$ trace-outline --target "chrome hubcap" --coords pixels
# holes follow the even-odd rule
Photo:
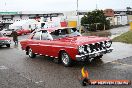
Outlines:
[[[69,60],[69,56],[65,53],[63,53],[62,56],[62,60],[64,64],[68,64]]]
[[[32,51],[33,50],[29,49],[29,54],[30,58],[32,55]]]

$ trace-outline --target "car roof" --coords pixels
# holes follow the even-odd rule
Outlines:
[[[64,30],[62,29],[72,28],[76,28],[74,27],[54,27],[50,28],[47,28],[41,29],[38,31],[42,30],[46,30],[51,33],[52,32],[59,29]]]

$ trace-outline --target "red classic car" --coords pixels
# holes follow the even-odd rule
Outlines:
[[[27,29],[17,29],[16,31],[18,35],[21,35],[31,33],[31,30]]]
[[[93,58],[97,59],[102,57],[103,55],[104,54],[112,52],[113,49],[111,47],[112,41],[108,38],[104,37],[90,36],[81,36],[81,35],[77,30],[76,28],[63,27],[61,28],[51,28],[38,30],[33,32],[29,38],[29,39],[21,41],[20,43],[23,50],[25,50],[27,55],[29,55],[30,58],[34,58],[37,55],[43,55],[47,56],[54,57],[55,60],[61,61],[64,65],[65,66],[69,66],[71,65],[73,61],[84,61]]]
[[[5,37],[0,31],[0,47],[4,45],[7,45],[5,46],[10,47],[11,41],[11,39],[7,37]]]

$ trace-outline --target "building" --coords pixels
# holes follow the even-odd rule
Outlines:
[[[88,12],[90,11],[78,11],[78,13],[75,11],[67,11],[63,12],[65,11],[54,12],[48,11],[49,12],[41,11],[20,11],[18,12],[0,12],[0,30],[2,30],[4,28],[8,28],[10,24],[15,23],[13,22],[24,20],[31,19],[35,19],[37,20],[41,18],[42,17],[46,18],[59,17],[61,16],[61,20],[64,20],[77,21],[78,25],[80,25],[81,18]],[[113,25],[125,25],[129,23],[131,20],[132,22],[132,9],[116,10],[109,9],[105,9],[104,12],[104,13],[108,20],[110,20],[110,24]],[[79,16],[76,15],[79,14]]]
[[[104,13],[108,20],[110,20],[110,25],[125,25],[129,23],[131,20],[132,22],[132,9],[127,10],[127,9],[118,10],[106,9],[105,8]]]
[[[115,25],[114,14],[114,10],[110,9],[105,9],[104,11],[104,15],[108,18],[106,19],[110,21],[110,25]]]
[[[49,18],[54,17],[63,16],[63,13],[55,12],[51,12],[37,11],[38,12],[34,11],[22,11],[20,12],[0,12],[0,30],[2,30],[4,28],[8,28],[9,25],[17,21],[31,19],[40,19],[40,17],[42,17],[46,18],[51,17]]]
[[[114,11],[115,17],[115,21],[117,24],[115,25],[124,25],[129,24],[130,21],[132,21],[132,9],[127,10],[129,9],[123,9],[121,10],[116,10]]]

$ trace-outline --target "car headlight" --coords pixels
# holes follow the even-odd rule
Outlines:
[[[106,43],[105,43],[107,48],[110,48],[111,47],[112,41],[106,41]]]
[[[78,50],[80,54],[81,53],[84,53],[84,46],[79,46]]]
[[[88,44],[87,49],[88,50],[86,51],[91,52],[90,46]]]

